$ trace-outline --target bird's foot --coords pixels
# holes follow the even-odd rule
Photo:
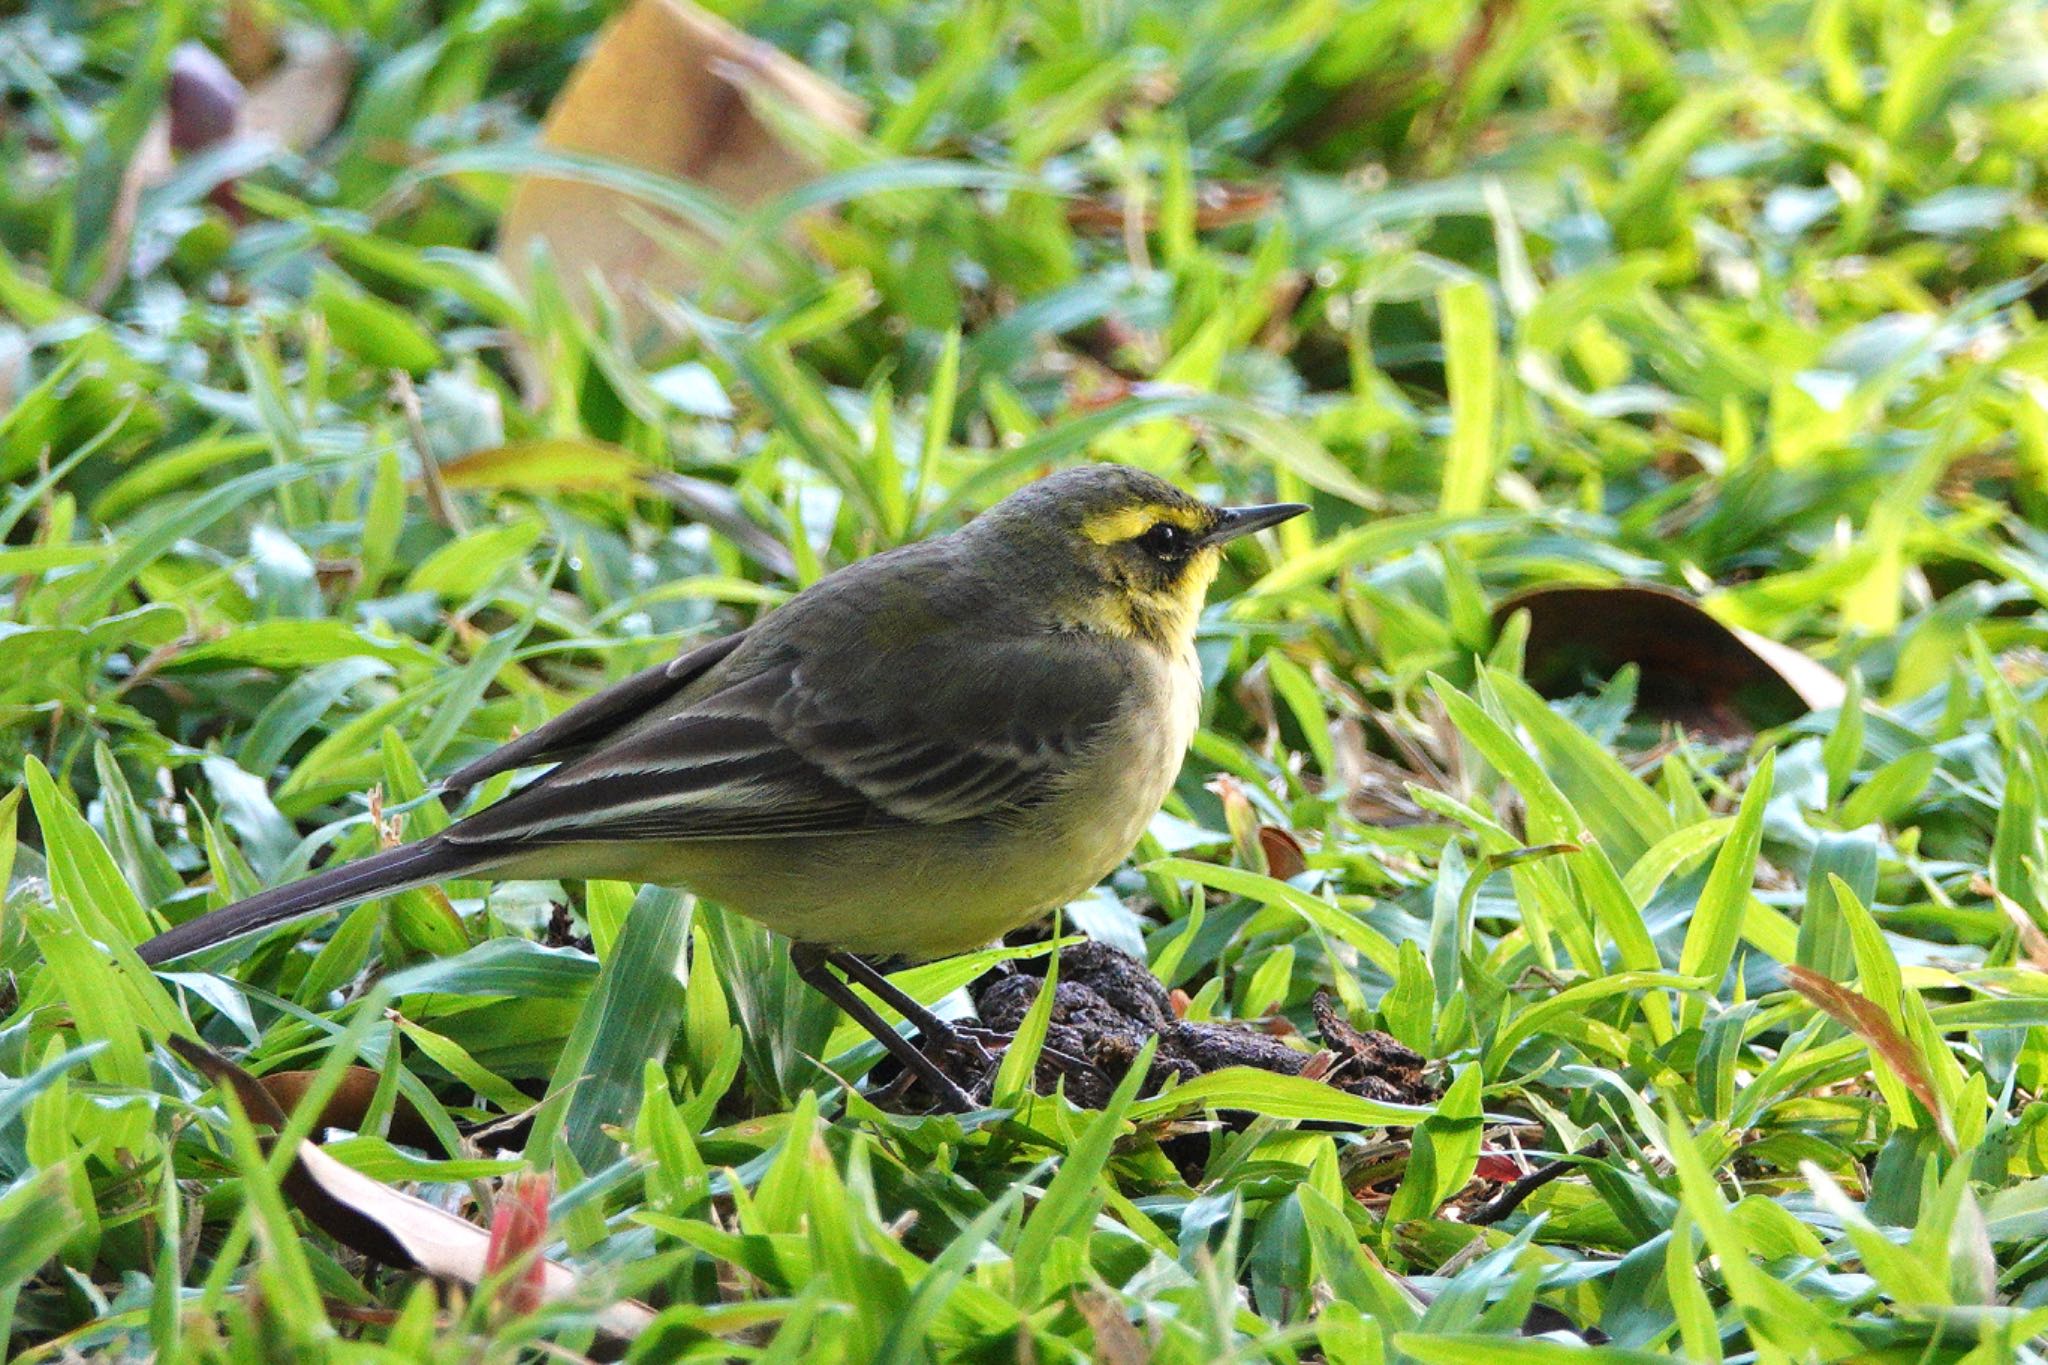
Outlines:
[[[1011,1035],[1000,1033],[972,1023],[933,1020],[941,1026],[936,1032],[920,1029],[920,1044],[926,1051],[942,1054],[956,1060],[977,1074],[994,1069],[999,1062],[1001,1050],[1009,1043]]]
[[[904,995],[865,963],[850,954],[828,952],[809,945],[793,945],[792,962],[799,976],[855,1020],[925,1087],[943,1109],[956,1113],[970,1113],[977,1107],[974,1098],[931,1054],[945,1055],[949,1039],[958,1047],[960,1042],[950,1027]],[[924,1046],[916,1045],[879,1016],[871,1006],[827,968],[828,962],[846,971],[849,978],[873,990],[917,1025]]]

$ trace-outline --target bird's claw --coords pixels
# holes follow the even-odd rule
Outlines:
[[[948,1025],[934,1036],[921,1035],[921,1040],[928,1051],[943,1053],[964,1061],[977,1072],[992,1071],[997,1064],[999,1057],[984,1044],[995,1043],[998,1048],[1007,1044],[1010,1036],[992,1031],[977,1025],[956,1023]]]

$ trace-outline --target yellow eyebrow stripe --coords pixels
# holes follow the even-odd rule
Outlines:
[[[1081,531],[1086,538],[1098,544],[1111,544],[1133,539],[1160,522],[1169,522],[1191,531],[1203,530],[1201,509],[1162,504],[1148,504],[1125,507],[1094,514],[1083,521]]]

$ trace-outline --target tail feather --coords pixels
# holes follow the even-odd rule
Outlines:
[[[473,870],[484,861],[476,849],[454,849],[437,837],[397,848],[266,891],[181,924],[139,945],[137,951],[143,962],[154,965],[181,957],[238,936],[319,911],[343,907]]]

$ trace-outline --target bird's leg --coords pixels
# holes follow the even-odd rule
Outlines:
[[[913,1043],[901,1035],[831,971],[828,963],[837,956],[810,945],[798,944],[792,947],[792,961],[798,976],[853,1019],[925,1085],[944,1107],[961,1114],[970,1112],[976,1107],[970,1096]]]
[[[914,1026],[927,1046],[961,1054],[984,1066],[994,1061],[977,1040],[938,1017],[865,960],[850,952],[838,951],[828,954],[827,961],[841,970],[849,980],[864,987]]]
[[[983,1027],[963,1028],[938,1018],[863,959],[844,951],[830,954],[827,959],[914,1025],[927,1045],[962,1053],[982,1066],[993,1065],[995,1060],[983,1045],[985,1041],[995,1041],[1006,1047],[1013,1036]],[[1073,1070],[1098,1070],[1094,1063],[1065,1052],[1048,1043],[1041,1046],[1041,1054]]]

